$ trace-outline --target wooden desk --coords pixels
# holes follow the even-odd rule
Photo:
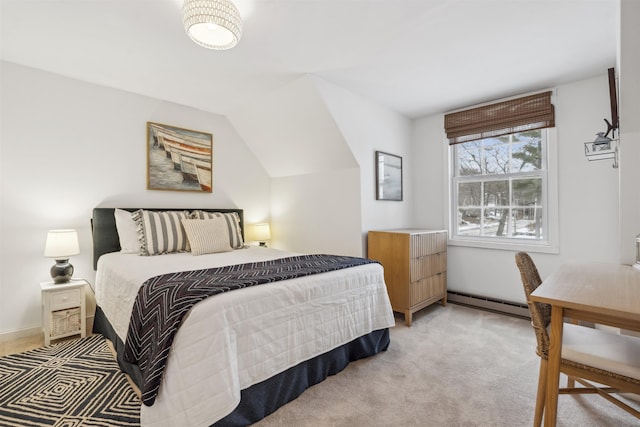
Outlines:
[[[564,317],[609,325],[631,330],[640,331],[640,270],[626,265],[595,263],[570,263],[563,266],[545,280],[530,296],[531,300],[551,305],[550,343],[547,376],[547,385],[544,418],[544,426],[555,426],[556,420],[560,362]]]

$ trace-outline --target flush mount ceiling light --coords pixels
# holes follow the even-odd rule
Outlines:
[[[183,7],[183,21],[186,32],[193,41],[199,45],[209,49],[224,50],[234,47],[238,42],[242,34],[242,24],[241,17],[238,10],[230,0],[184,0]]]

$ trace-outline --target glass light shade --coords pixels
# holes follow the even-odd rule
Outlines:
[[[185,30],[191,39],[197,44],[208,49],[223,50],[229,49],[235,46],[241,38],[242,32],[242,22],[240,14],[238,10],[230,0],[184,0],[183,7],[183,22]]]
[[[597,134],[596,139],[592,142],[584,143],[585,147],[585,154],[590,162],[591,161],[609,159],[614,159],[614,167],[617,167],[617,141],[605,136],[603,132]]]
[[[48,232],[45,247],[44,256],[57,259],[67,259],[71,256],[76,255],[80,253],[78,239],[76,230],[52,230]]]
[[[265,241],[271,239],[270,228],[268,223],[260,223],[253,226],[253,237],[255,241]]]
[[[599,146],[603,147],[600,149],[610,149],[610,147],[612,139],[606,136],[604,132],[600,132],[596,134],[597,136],[595,140],[593,142],[594,146]],[[595,147],[593,151],[598,151]]]

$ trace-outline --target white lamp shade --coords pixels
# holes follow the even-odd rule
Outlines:
[[[265,241],[271,239],[270,228],[268,223],[260,223],[258,224],[254,224],[253,229],[253,239],[256,241]]]
[[[183,23],[188,36],[197,44],[208,49],[223,50],[229,49],[236,45],[242,34],[242,22],[240,14],[238,10],[230,0],[184,0],[183,7]]]
[[[80,253],[78,239],[76,230],[50,230],[47,236],[44,254],[45,257],[60,259],[67,259],[71,256],[76,255]]]

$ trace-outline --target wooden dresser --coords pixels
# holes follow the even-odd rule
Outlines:
[[[446,277],[447,263],[447,230],[408,229],[399,229],[395,230],[368,231],[368,258],[379,261],[384,268],[384,276],[393,311],[404,313],[406,326],[411,326],[413,313],[437,301],[441,301],[442,305],[446,305],[447,293]]]

